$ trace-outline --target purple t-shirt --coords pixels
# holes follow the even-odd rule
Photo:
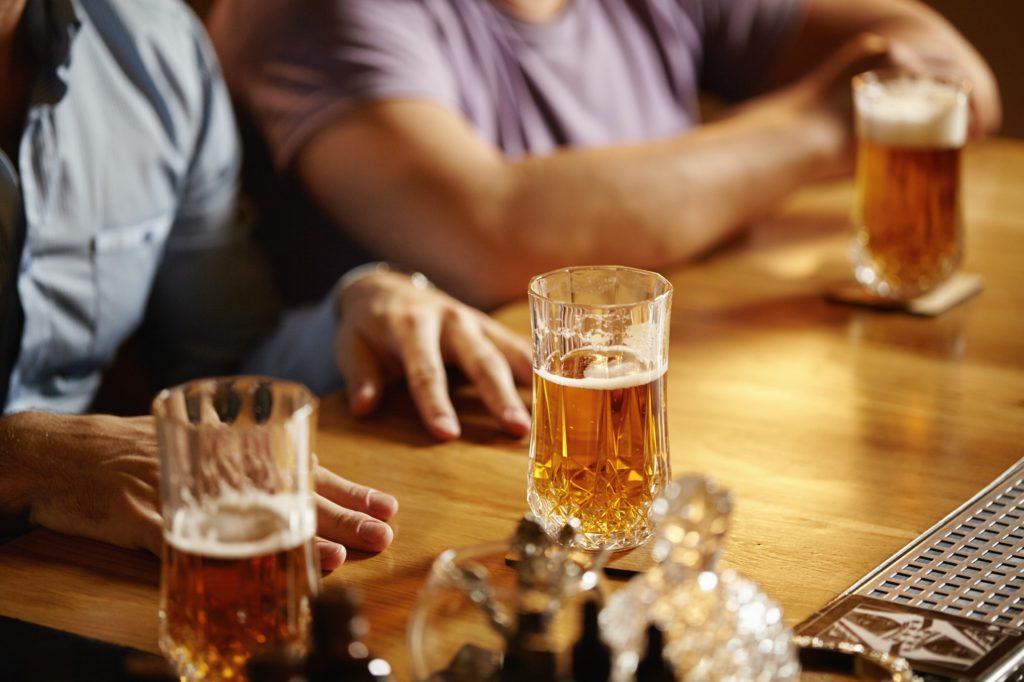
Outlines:
[[[261,129],[279,167],[288,167],[301,146],[332,120],[357,104],[384,99],[412,98],[437,102],[461,113],[479,133],[511,157],[547,153],[560,146],[595,146],[648,140],[674,135],[698,122],[697,91],[701,88],[733,102],[756,93],[778,50],[800,20],[799,0],[569,0],[557,18],[541,25],[515,19],[485,0],[222,0],[210,28],[231,89]]]

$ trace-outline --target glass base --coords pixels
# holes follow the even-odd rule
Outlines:
[[[644,544],[653,536],[653,526],[648,516],[643,522],[627,528],[614,528],[607,519],[598,519],[589,523],[581,522],[577,540],[579,549],[594,552],[606,549],[613,551],[621,551],[635,548]],[[564,513],[557,505],[541,497],[531,490],[528,494],[528,500],[531,511],[538,519],[544,527],[546,532],[553,537],[557,535],[560,529],[572,518],[579,518]]]
[[[182,680],[190,682],[198,680],[205,680],[210,678],[210,672],[208,666],[199,664],[186,647],[180,645],[165,633],[161,631],[159,639],[159,647],[164,656],[172,665]]]
[[[930,292],[949,280],[956,271],[960,260],[959,252],[944,259],[937,259],[927,266],[919,264],[916,267],[908,264],[898,268],[882,266],[881,261],[873,257],[869,250],[862,247],[855,239],[852,245],[851,257],[855,279],[867,290],[877,297],[894,301],[908,301]]]
[[[938,277],[921,280],[911,284],[893,282],[880,278],[874,270],[866,266],[859,266],[854,269],[855,280],[872,294],[880,298],[898,302],[912,300],[932,291],[947,281],[953,273]]]

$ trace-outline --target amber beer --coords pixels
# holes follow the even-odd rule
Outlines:
[[[960,202],[960,158],[967,131],[967,85],[894,72],[862,74],[853,81],[858,125],[858,151],[853,253],[855,275],[859,282],[878,295],[895,299],[913,298],[934,288],[955,273],[962,256],[962,232]]]
[[[180,509],[164,542],[160,647],[191,680],[246,680],[244,666],[250,656],[270,648],[290,650],[298,655],[305,654],[309,635],[311,597],[317,587],[317,569],[312,539],[315,520],[298,516],[290,520],[284,499],[272,498],[248,504],[233,503],[219,507],[213,514],[197,509]]]
[[[555,527],[574,517],[580,520],[584,545],[592,549],[604,544],[616,549],[639,545],[651,535],[650,510],[654,499],[661,493],[669,476],[666,429],[665,366],[655,366],[627,348],[581,348],[561,358],[557,366],[534,371],[533,437],[531,444],[531,466],[528,497],[532,511]]]

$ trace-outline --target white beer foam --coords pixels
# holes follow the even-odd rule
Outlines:
[[[216,502],[208,502],[206,506],[188,506],[178,509],[173,516],[170,530],[165,530],[165,540],[179,550],[220,559],[238,559],[273,553],[294,548],[312,538],[316,528],[315,513],[307,497],[294,494],[270,495],[259,493],[228,497]]]
[[[565,386],[595,390],[616,390],[645,385],[661,377],[667,371],[667,364],[653,369],[645,369],[642,362],[626,360],[612,364],[602,363],[592,363],[585,368],[583,378],[570,378],[556,375],[545,370],[535,369],[536,373],[545,380]],[[619,346],[609,348],[595,348],[587,349],[599,354],[614,354],[622,351]]]
[[[965,145],[968,126],[968,99],[966,94],[954,85],[908,76],[881,82],[867,82],[854,92],[858,114],[858,132],[862,137],[888,146],[901,147],[956,148]]]

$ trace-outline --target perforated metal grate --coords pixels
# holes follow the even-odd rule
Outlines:
[[[1024,631],[1024,459],[1013,467],[962,507],[870,574],[851,589],[851,593],[941,612]]]

